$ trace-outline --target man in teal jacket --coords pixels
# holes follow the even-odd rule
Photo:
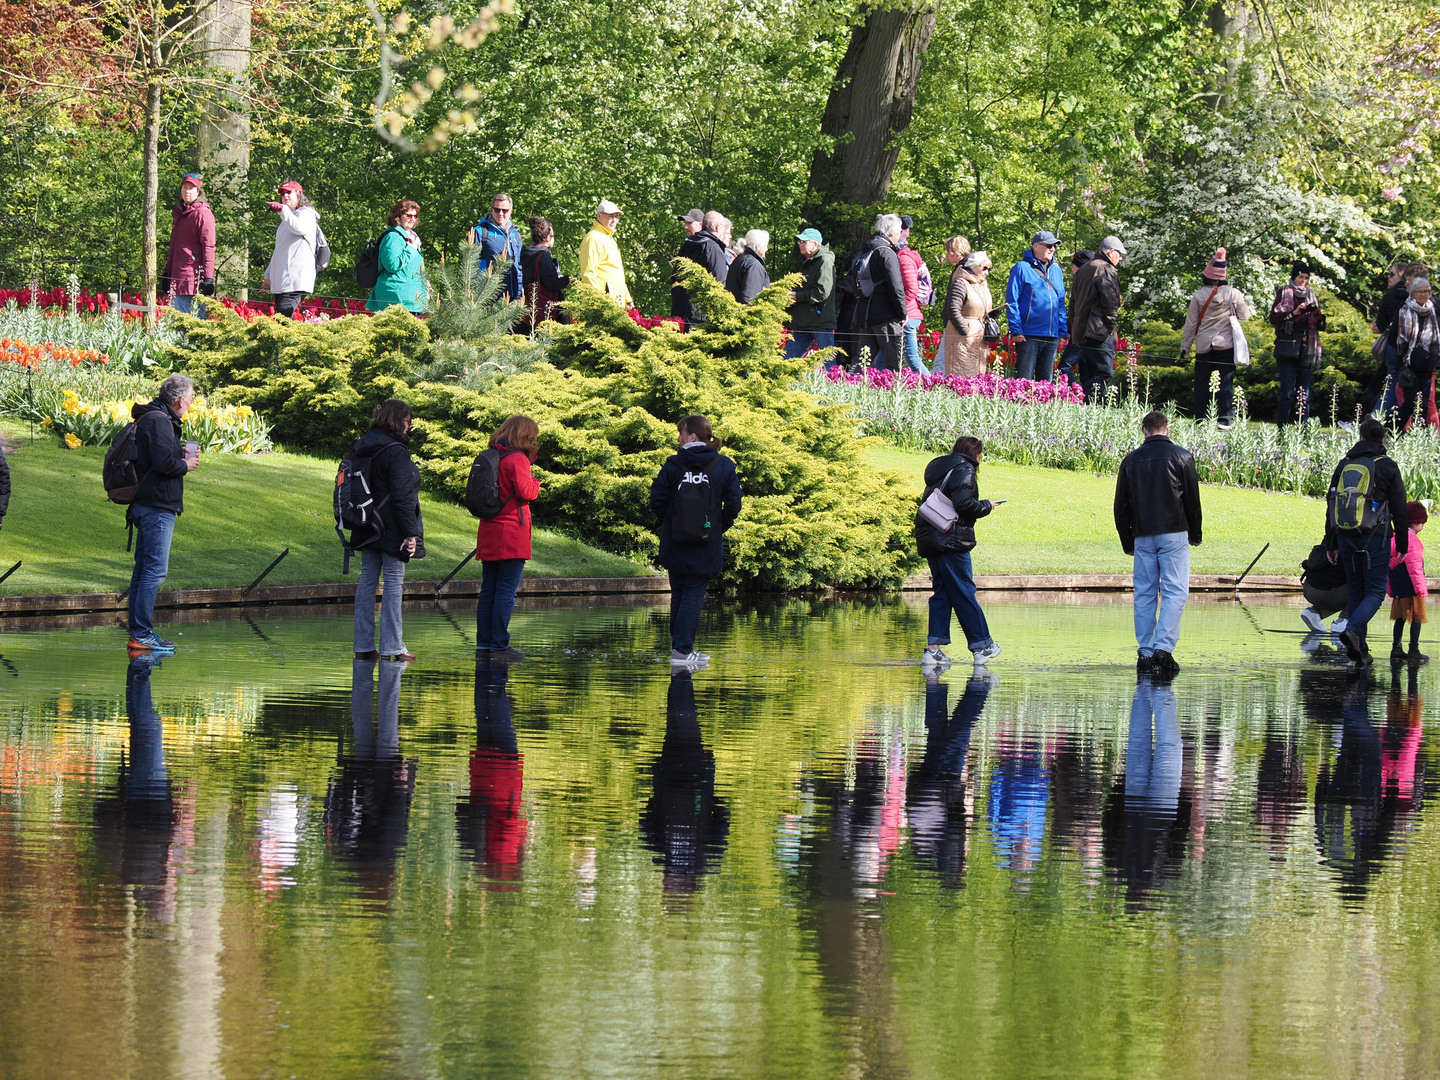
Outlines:
[[[1010,272],[1005,292],[1006,308],[1009,330],[1016,348],[1016,377],[1047,382],[1051,381],[1059,339],[1068,336],[1063,272],[1054,259],[1059,239],[1046,229],[1033,236],[1031,248],[1024,253]]]

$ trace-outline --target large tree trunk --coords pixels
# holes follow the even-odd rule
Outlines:
[[[157,313],[157,239],[159,135],[161,120],[161,85],[157,79],[146,86],[143,170],[144,179],[142,248],[143,272],[143,302],[148,309],[146,319],[147,325],[154,325]]]
[[[936,9],[928,4],[899,9],[872,9],[862,24],[854,28],[847,51],[838,70],[821,125],[821,133],[836,140],[831,149],[818,149],[812,162],[806,220],[822,224],[827,233],[845,230],[857,241],[868,233],[865,218],[888,194],[899,149],[894,137],[907,128],[911,120],[923,59],[936,24]]]
[[[1224,69],[1216,81],[1214,96],[1216,112],[1224,112],[1233,99],[1240,66],[1244,60],[1247,46],[1259,40],[1261,31],[1260,26],[1243,0],[1222,0],[1213,4],[1208,13],[1207,20],[1211,31],[1225,43]]]
[[[242,300],[248,300],[248,201],[246,197],[250,144],[250,119],[248,107],[241,104],[250,51],[252,8],[250,0],[213,0],[205,35],[208,60],[218,75],[233,84],[235,93],[218,95],[208,101],[199,134],[200,167],[212,198],[228,212],[216,216],[226,224],[219,231],[216,264],[217,288],[225,288]]]

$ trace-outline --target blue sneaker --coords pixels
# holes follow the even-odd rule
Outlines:
[[[128,642],[128,648],[137,651],[148,651],[173,653],[176,648],[175,643],[164,639],[160,637],[152,631],[138,637],[132,635]]]

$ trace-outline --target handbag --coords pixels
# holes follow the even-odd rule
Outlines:
[[[1001,341],[1002,337],[1002,333],[998,320],[991,314],[987,314],[984,320],[984,329],[983,331],[985,343],[993,345]]]
[[[919,517],[944,534],[954,527],[959,517],[951,500],[942,493],[954,470],[952,469],[921,504],[918,513]]]
[[[1232,342],[1234,353],[1234,362],[1237,367],[1244,367],[1249,366],[1251,359],[1249,344],[1239,319],[1233,314],[1228,317],[1232,335]]]
[[[1274,355],[1277,360],[1296,360],[1300,358],[1302,353],[1302,337],[1283,337],[1277,335],[1274,346]]]

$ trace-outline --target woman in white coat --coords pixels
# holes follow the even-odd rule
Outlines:
[[[265,275],[263,287],[274,294],[277,315],[293,318],[296,310],[306,295],[314,291],[317,271],[316,254],[319,237],[318,214],[304,193],[302,186],[297,181],[285,181],[278,189],[281,201],[267,203],[268,208],[281,215],[281,223],[277,229],[275,249]]]

